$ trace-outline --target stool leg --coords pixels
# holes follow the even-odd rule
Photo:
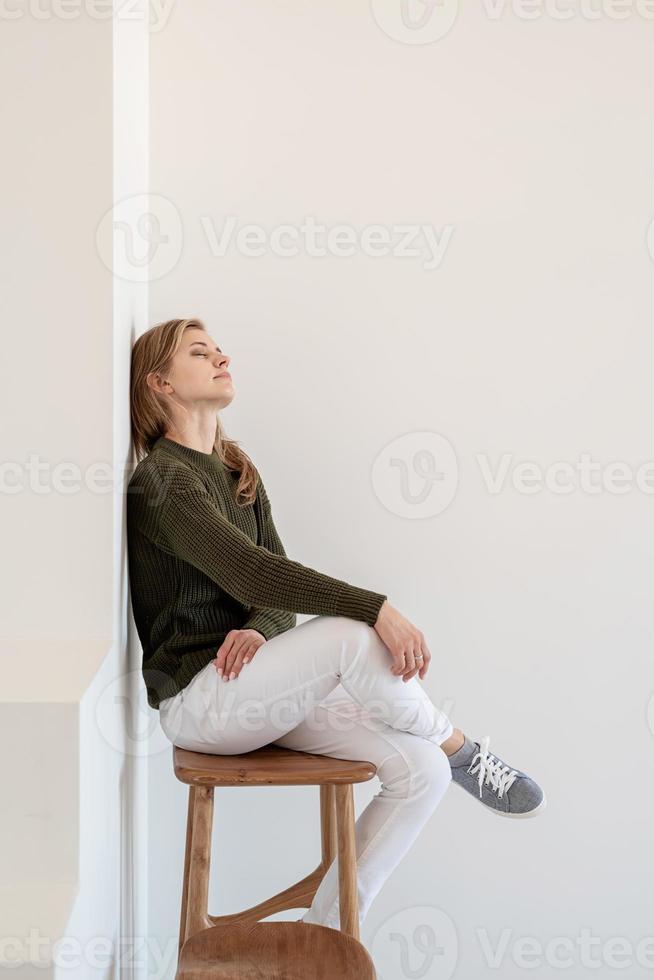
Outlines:
[[[181,954],[181,949],[186,938],[186,931],[189,877],[191,856],[191,847],[193,836],[193,821],[194,815],[195,787],[191,785],[188,792],[188,803],[186,833],[186,840],[183,879],[183,887],[181,905],[180,927],[179,934],[179,954]]]
[[[320,793],[321,832],[322,860],[325,872],[330,866],[337,854],[337,831],[334,786],[330,784],[320,784]]]
[[[355,836],[354,804],[352,783],[335,786],[337,820],[338,824],[338,854],[340,930],[359,941],[359,932],[357,870]]]
[[[190,837],[187,829],[187,850],[185,866],[185,882],[183,891],[180,948],[186,940],[199,931],[211,926],[208,914],[208,898],[214,801],[214,786],[193,785],[190,790],[188,819],[191,827]]]

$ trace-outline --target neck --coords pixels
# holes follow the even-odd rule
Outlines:
[[[213,451],[217,429],[217,421],[214,411],[210,416],[203,418],[197,418],[189,420],[183,429],[174,426],[164,431],[165,437],[189,448],[208,454]]]

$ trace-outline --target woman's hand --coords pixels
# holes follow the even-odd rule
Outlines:
[[[417,674],[422,680],[427,672],[431,657],[423,633],[408,620],[385,599],[380,610],[374,628],[388,649],[394,662],[390,672],[402,676],[405,683]]]
[[[225,639],[218,650],[216,658],[213,662],[219,674],[225,682],[238,676],[243,665],[251,660],[260,646],[267,642],[260,632],[253,629],[245,629],[243,630],[232,630],[226,635]]]

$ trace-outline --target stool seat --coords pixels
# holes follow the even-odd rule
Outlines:
[[[196,933],[184,943],[179,958],[176,980],[300,980],[374,980],[376,975],[371,957],[363,945],[355,939],[338,930],[317,925],[285,921],[236,924],[232,926],[214,926]]]
[[[376,773],[376,766],[370,762],[346,760],[287,749],[281,746],[267,745],[254,751],[236,755],[224,755],[203,753],[187,750],[174,746],[174,773],[178,780],[189,785],[219,786],[298,785],[345,785],[369,781]]]

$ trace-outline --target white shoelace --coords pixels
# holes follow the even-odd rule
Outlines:
[[[496,757],[488,752],[489,736],[485,735],[480,740],[480,750],[476,752],[467,771],[472,774],[478,771],[479,795],[482,796],[482,787],[485,780],[493,792],[498,792],[498,797],[502,798],[504,792],[509,789],[517,777],[517,772],[506,766]]]

